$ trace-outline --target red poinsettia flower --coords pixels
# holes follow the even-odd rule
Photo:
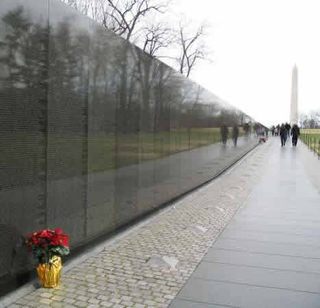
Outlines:
[[[39,262],[43,262],[43,260],[48,260],[53,255],[57,254],[63,256],[69,253],[69,249],[60,250],[59,247],[69,248],[69,238],[67,235],[63,234],[62,230],[57,228],[53,230],[43,230],[37,231],[29,235],[28,240],[27,238],[26,244],[28,247],[29,251],[32,251],[35,257],[39,258]]]
[[[62,246],[69,248],[69,242],[68,244],[69,238],[67,235],[64,235],[62,240],[61,243]]]
[[[50,234],[49,230],[41,230],[38,234],[39,237],[43,238],[47,238],[51,235]]]
[[[62,229],[58,228],[57,228],[53,230],[56,232],[55,233],[59,235],[62,234],[63,234]]]

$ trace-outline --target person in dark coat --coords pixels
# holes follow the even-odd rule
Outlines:
[[[223,124],[220,129],[221,139],[223,144],[226,144],[229,132],[228,128],[226,124]]]
[[[232,136],[234,143],[235,147],[237,145],[237,141],[239,134],[239,130],[237,125],[234,125],[233,128],[232,132]]]
[[[285,127],[287,131],[287,137],[289,138],[290,137],[290,133],[291,127],[289,123],[287,123],[286,122]]]
[[[282,124],[280,128],[280,132],[281,146],[285,146],[287,134],[287,132],[286,128],[284,124]]]
[[[292,141],[292,145],[295,146],[297,145],[298,137],[300,134],[300,130],[297,124],[294,124],[291,130]]]

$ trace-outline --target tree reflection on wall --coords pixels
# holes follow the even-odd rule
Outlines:
[[[230,155],[226,158],[224,150],[217,147],[207,148],[216,156],[204,155],[196,157],[196,152],[186,151],[218,141],[219,127],[223,124],[229,126],[240,125],[253,120],[242,112],[222,103],[216,96],[128,42],[55,0],[34,2],[43,9],[31,5],[31,0],[22,5],[16,5],[20,0],[0,2],[3,14],[0,18],[0,129],[0,227],[4,236],[0,237],[0,248],[5,247],[0,256],[0,278],[27,270],[31,265],[22,251],[19,237],[37,229],[49,227],[62,227],[70,236],[72,246],[81,245],[98,236],[109,232],[176,197],[211,178],[220,171],[217,167],[226,167],[253,145],[254,141],[240,148],[229,148]],[[196,172],[205,165],[213,167],[211,173]],[[3,239],[14,238],[9,246]]]

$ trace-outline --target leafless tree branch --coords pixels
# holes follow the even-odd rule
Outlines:
[[[144,17],[149,13],[153,11],[157,12],[162,13],[164,9],[168,6],[168,2],[161,1],[156,3],[155,0],[124,0],[120,1],[112,0],[106,0],[108,7],[103,14],[105,15],[103,24],[110,29],[111,29],[116,33],[122,36],[127,40],[130,41],[133,35],[136,30],[137,25],[141,20]]]
[[[170,46],[174,39],[173,34],[172,36],[172,31],[168,26],[163,23],[160,22],[156,24],[153,24],[144,28],[145,37],[143,47],[142,49],[147,53],[154,57],[155,57],[161,48],[166,48]]]
[[[181,49],[180,53],[180,57],[178,58],[179,68],[180,73],[188,77],[189,77],[196,64],[199,59],[205,59],[205,47],[202,39],[205,34],[205,24],[200,25],[194,34],[190,33],[190,34],[186,33],[188,32],[187,27],[180,22],[179,27],[179,32],[177,42]]]

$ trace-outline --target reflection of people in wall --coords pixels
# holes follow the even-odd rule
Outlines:
[[[246,123],[243,127],[243,129],[245,133],[246,137],[247,136],[249,135],[250,127],[248,123]]]
[[[237,145],[237,141],[239,134],[239,130],[237,125],[234,125],[233,128],[232,132],[232,136],[234,143],[235,147]]]
[[[228,128],[226,124],[222,124],[221,128],[220,129],[221,139],[223,144],[226,144],[229,132]]]

